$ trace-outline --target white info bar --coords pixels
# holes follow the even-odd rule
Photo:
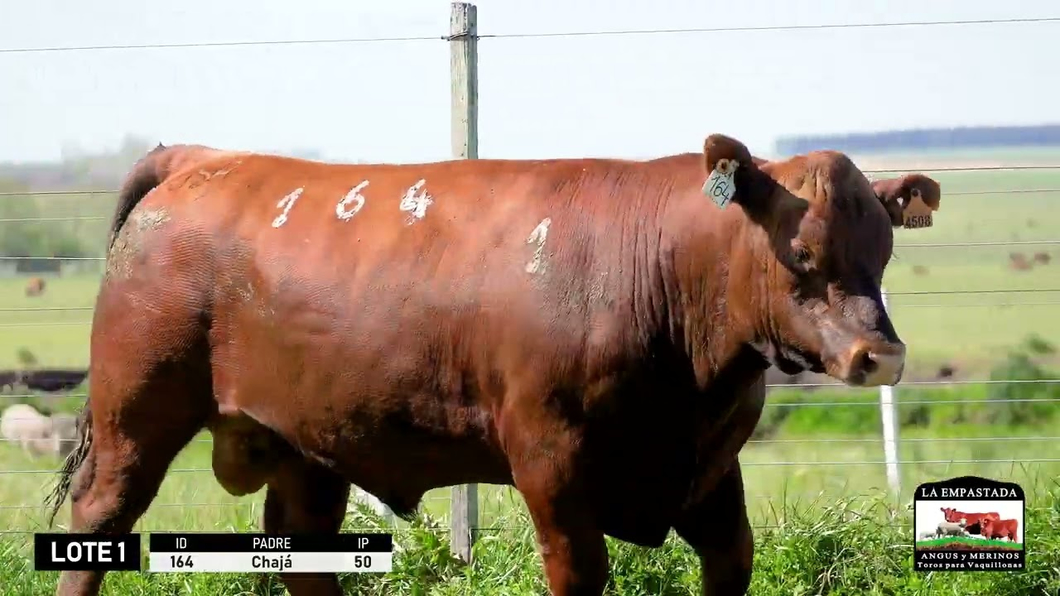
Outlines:
[[[296,573],[335,572],[379,573],[392,571],[392,552],[176,552],[168,553],[150,552],[149,557],[149,572],[221,573],[261,573],[292,572]]]

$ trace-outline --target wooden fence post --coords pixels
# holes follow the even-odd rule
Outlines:
[[[451,7],[450,34],[449,38],[451,57],[451,140],[453,157],[457,159],[478,159],[477,7],[471,3],[453,2]],[[477,485],[461,485],[451,488],[451,550],[454,555],[467,562],[471,561],[472,548],[478,524],[478,494]]]

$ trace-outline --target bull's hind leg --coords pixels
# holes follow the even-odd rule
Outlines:
[[[753,533],[747,516],[741,471],[737,461],[706,497],[686,510],[673,529],[698,553],[701,563],[703,596],[745,596],[751,580],[753,556]]]
[[[70,533],[112,534],[129,532],[153,500],[173,459],[202,427],[207,412],[202,408],[196,408],[194,396],[209,398],[209,386],[195,383],[203,378],[182,367],[158,367],[148,379],[115,375],[109,364],[105,367],[94,367],[90,380],[90,415],[87,452],[71,483],[72,518]],[[96,571],[63,572],[60,578],[57,594],[61,596],[94,596],[99,593],[104,573]],[[131,352],[114,358],[135,358],[143,353]],[[131,363],[128,371],[138,370]]]
[[[113,534],[130,532],[154,499],[172,461],[203,426],[213,406],[206,339],[196,308],[174,300],[174,295],[188,300],[190,294],[138,284],[134,286],[105,280],[98,299],[93,325],[86,418],[79,444],[66,461],[52,505],[59,507],[69,487],[72,506],[71,533]],[[61,596],[96,596],[105,574],[94,572],[63,572],[56,592]]]
[[[264,509],[264,528],[267,533],[300,534],[338,534],[346,512],[347,501],[351,487],[350,483],[337,474],[319,464],[297,457],[289,457],[282,461],[268,484]],[[280,573],[280,578],[292,596],[343,596],[336,574]]]

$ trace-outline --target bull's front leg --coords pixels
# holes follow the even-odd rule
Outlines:
[[[596,527],[590,509],[574,501],[570,501],[560,494],[531,490],[523,492],[535,529],[546,577],[552,596],[602,596],[608,579],[608,555],[603,532]]]
[[[508,426],[502,429],[517,489],[523,497],[534,525],[545,574],[552,596],[602,596],[608,579],[608,556],[604,534],[599,528],[592,509],[584,498],[584,491],[573,468],[572,446],[578,440],[558,429],[554,430],[541,424],[528,424],[525,419],[511,416],[506,419]],[[528,430],[533,427],[540,435]]]
[[[686,509],[674,527],[677,534],[689,544],[699,555],[702,575],[702,595],[707,596],[745,596],[751,580],[754,544],[752,531],[747,514],[740,464],[736,461],[712,491]]]

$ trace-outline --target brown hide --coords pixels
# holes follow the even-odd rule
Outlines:
[[[735,457],[758,421],[764,396],[762,373],[768,365],[824,371],[855,386],[900,380],[905,350],[878,303],[879,283],[891,249],[891,219],[867,180],[843,154],[825,151],[757,165],[742,143],[712,134],[702,151],[643,162],[605,159],[481,160],[405,165],[337,165],[197,147],[157,148],[136,166],[120,198],[111,250],[93,324],[89,409],[93,450],[67,466],[129,466],[152,471],[139,486],[118,469],[77,475],[72,489],[82,528],[100,524],[104,514],[77,503],[119,503],[130,510],[144,506],[130,491],[149,495],[171,458],[204,424],[215,434],[214,474],[231,494],[246,494],[269,484],[269,499],[301,504],[280,527],[325,527],[309,518],[315,510],[303,488],[315,485],[316,498],[343,498],[336,481],[353,482],[381,499],[400,516],[409,516],[427,489],[463,483],[514,484],[533,516],[554,594],[598,593],[598,534],[657,547],[671,528],[706,549],[694,526],[709,518],[703,504],[724,501],[741,533],[740,565],[750,567],[749,534]],[[721,209],[704,196],[704,179],[714,169],[732,172],[733,202]],[[70,576],[71,585],[89,585],[95,576]],[[106,448],[124,455],[98,456]]]

